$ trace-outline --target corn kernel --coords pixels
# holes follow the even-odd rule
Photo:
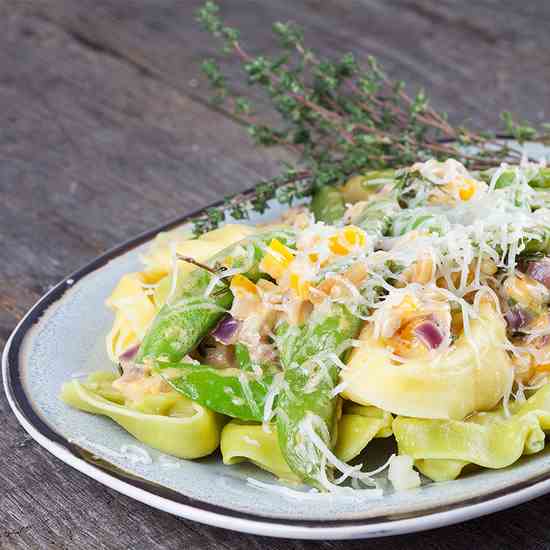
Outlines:
[[[277,239],[273,239],[269,246],[271,254],[278,256],[280,261],[285,261],[287,266],[294,258],[294,255],[292,251]]]
[[[366,243],[366,236],[364,231],[355,226],[347,226],[337,234],[330,237],[329,240],[329,248],[332,253],[338,255],[347,255],[355,247],[363,247]]]
[[[276,239],[273,239],[268,247],[268,251],[261,261],[259,266],[261,271],[268,274],[275,279],[280,279],[294,258],[294,253],[282,243]]]
[[[459,190],[459,195],[460,199],[464,201],[468,201],[475,193],[476,187],[474,180],[467,178],[462,185]]]
[[[409,314],[414,312],[417,310],[417,306],[415,300],[410,295],[406,295],[399,305],[399,310],[405,314]]]
[[[365,232],[361,229],[355,226],[348,226],[343,229],[344,238],[350,245],[355,246],[365,246],[366,242],[366,236]]]
[[[238,274],[233,276],[231,280],[230,289],[234,294],[239,293],[258,294],[258,290],[256,285],[246,277],[242,275]]]
[[[343,256],[348,254],[349,250],[347,247],[343,246],[340,242],[339,235],[334,235],[329,238],[329,247],[330,251],[334,254]]]
[[[316,253],[310,253],[312,254],[308,254],[308,257],[311,262],[315,264],[316,263],[317,263],[319,259],[319,255]]]

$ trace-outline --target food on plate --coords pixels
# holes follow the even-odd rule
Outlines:
[[[474,172],[453,159],[423,161],[398,170],[383,170],[356,175],[339,187],[320,187],[309,205],[291,210],[277,223],[266,226],[230,224],[198,237],[182,229],[158,235],[143,258],[144,270],[123,276],[107,301],[115,316],[106,340],[108,355],[119,370],[65,383],[60,397],[70,406],[111,418],[144,444],[177,457],[191,459],[208,455],[220,448],[225,465],[248,461],[289,483],[305,483],[321,493],[374,488],[385,474],[397,490],[414,489],[424,477],[436,481],[456,479],[467,465],[500,469],[544,448],[546,430],[550,429],[550,213],[547,169],[531,162]],[[395,441],[396,453],[374,471],[365,471],[360,460],[382,439]]]

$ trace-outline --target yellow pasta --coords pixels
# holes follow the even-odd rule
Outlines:
[[[368,324],[361,337],[362,345],[352,353],[349,363],[340,376],[348,385],[343,393],[344,397],[358,403],[368,403],[400,415],[423,418],[446,418],[461,419],[476,410],[488,410],[495,406],[512,383],[513,371],[511,361],[503,347],[506,341],[505,324],[501,316],[490,303],[481,303],[479,318],[471,320],[471,340],[464,335],[460,336],[451,350],[440,358],[412,359],[397,363],[392,360],[391,353],[383,342],[372,339],[372,328]]]
[[[151,298],[146,291],[144,276],[140,273],[131,273],[123,276],[106,303],[115,313],[115,320],[111,330],[106,337],[107,351],[110,358],[113,362],[117,361],[119,356],[127,349],[141,341],[156,313],[156,309]]]
[[[223,417],[197,404],[174,392],[167,394],[147,397],[141,402],[133,403],[131,407],[120,403],[120,396],[106,394],[105,390],[110,386],[106,377],[104,387],[99,387],[93,379],[83,384],[75,380],[63,385],[61,395],[62,400],[71,406],[90,413],[103,415],[109,417],[140,441],[165,453],[181,458],[191,459],[203,457],[212,453],[219,445],[221,429],[224,421]]]
[[[369,407],[354,405],[347,409],[347,413],[343,415],[338,425],[338,434],[337,441],[334,452],[342,461],[347,462],[358,456],[366,447],[372,439],[379,437],[388,437],[392,435],[392,415],[375,407]]]
[[[262,425],[242,422],[235,419],[226,425],[222,431],[221,442],[221,450],[224,463],[229,465],[248,461],[286,481],[300,481],[287,464],[280,449],[275,424],[264,429]],[[391,435],[392,418],[390,414],[373,407],[365,407],[357,405],[351,405],[349,409],[353,414],[344,414],[339,422],[337,442],[334,451],[341,460],[348,461],[358,456],[375,437],[387,437]]]
[[[269,431],[265,431],[262,425],[246,423],[234,420],[226,425],[222,431],[220,446],[224,464],[230,465],[248,461],[284,480],[298,482],[299,480],[290,469],[285,460],[279,447],[275,425],[270,426]]]
[[[437,481],[452,479],[456,478],[467,464],[471,463],[488,468],[498,469],[511,465],[523,455],[536,453],[544,449],[545,435],[544,431],[550,429],[550,383],[539,390],[523,404],[511,403],[511,416],[507,418],[502,407],[493,412],[477,414],[464,421],[448,420],[439,420],[399,417],[394,420],[393,427],[400,453],[410,455],[415,461],[415,466],[424,474]]]
[[[178,230],[158,234],[146,254],[141,257],[145,267],[144,271],[127,274],[122,277],[106,303],[115,313],[115,320],[111,329],[106,338],[107,353],[113,362],[117,362],[119,356],[129,348],[140,342],[158,310],[162,305],[172,286],[173,257],[175,253],[190,257],[200,262],[206,260],[230,245],[254,233],[255,229],[245,225],[229,224],[224,227],[205,234],[197,239],[191,239],[189,233]],[[183,276],[196,268],[192,264],[179,261],[177,265],[177,281],[182,282]]]
[[[206,260],[230,245],[254,233],[256,228],[240,224],[228,224],[223,227],[205,234],[196,239],[191,238],[190,233],[179,230],[159,233],[154,240],[146,254],[142,255],[141,259],[145,266],[144,272],[149,280],[156,282],[172,271],[173,267],[173,257],[175,253],[193,258],[201,262]],[[186,271],[190,271],[195,267],[190,264],[183,264]]]

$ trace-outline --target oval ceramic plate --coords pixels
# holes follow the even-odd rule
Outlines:
[[[27,314],[10,337],[3,354],[3,374],[6,393],[12,409],[23,426],[35,440],[63,461],[111,488],[152,506],[185,518],[220,527],[263,535],[298,538],[329,539],[372,537],[422,530],[461,521],[512,506],[550,491],[550,452],[546,451],[522,460],[512,467],[495,471],[481,470],[454,481],[439,484],[431,483],[412,491],[388,494],[381,498],[317,495],[301,500],[255,488],[246,482],[248,476],[273,484],[276,480],[250,465],[222,466],[219,455],[196,461],[169,460],[153,449],[148,449],[152,464],[133,464],[123,459],[119,451],[123,445],[136,443],[130,435],[108,419],[73,410],[58,400],[60,385],[74,374],[109,368],[110,364],[105,351],[104,340],[112,321],[111,314],[103,303],[122,274],[140,269],[139,256],[158,231],[185,226],[186,217],[144,234],[106,253],[50,290]],[[282,213],[281,205],[275,205],[267,214],[253,221],[266,221]]]

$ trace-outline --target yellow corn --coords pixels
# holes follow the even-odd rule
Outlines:
[[[468,201],[474,194],[476,190],[476,186],[475,181],[469,178],[465,178],[463,183],[459,189],[459,195],[460,199],[464,201]]]
[[[238,274],[233,276],[231,280],[230,288],[234,295],[235,294],[245,293],[252,294],[258,294],[258,290],[255,284],[246,277],[242,275]]]
[[[280,279],[287,269],[294,258],[294,253],[282,243],[276,239],[273,239],[268,247],[268,251],[261,261],[259,266],[261,271],[268,274],[275,279]]]
[[[366,235],[363,230],[355,226],[348,226],[329,238],[329,249],[334,254],[343,256],[349,254],[354,247],[364,247],[366,243]]]
[[[311,262],[311,263],[315,264],[319,259],[319,255],[316,253],[310,253],[312,254],[308,254],[308,257]]]
[[[417,310],[417,306],[415,300],[410,295],[406,295],[399,305],[398,307],[399,311],[406,315],[412,313],[413,313]]]
[[[398,332],[392,337],[389,343],[395,354],[407,359],[419,358],[423,356],[428,352],[428,348],[426,346],[416,335],[415,330],[418,325],[425,321],[425,318],[419,318],[410,321],[400,328]]]

